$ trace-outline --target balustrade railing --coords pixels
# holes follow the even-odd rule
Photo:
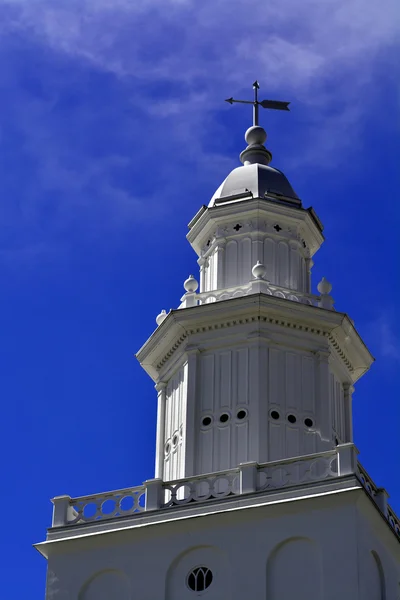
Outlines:
[[[363,486],[373,499],[375,499],[378,492],[378,488],[374,483],[372,479],[368,474],[366,470],[362,466],[358,461],[357,467],[357,471],[356,473],[360,482],[361,482]]]
[[[339,473],[338,454],[335,449],[333,451],[312,455],[297,457],[289,461],[285,460],[276,461],[272,463],[267,463],[259,465],[257,487],[258,491],[274,490],[306,483],[320,481],[332,478],[337,477]]]
[[[361,484],[378,507],[400,540],[400,521],[391,507],[387,504],[388,495],[385,489],[377,487],[362,465],[358,461],[357,465],[356,474]]]
[[[53,521],[53,526],[60,525],[72,525],[85,523],[128,516],[145,510],[145,501],[146,489],[144,485],[135,487],[87,496],[72,498],[68,496],[61,496],[53,499],[54,508]]]
[[[393,511],[390,506],[388,506],[387,517],[389,523],[392,528],[398,537],[400,538],[400,520]]]
[[[341,444],[331,451],[296,457],[260,464],[253,462],[240,464],[238,468],[166,482],[156,479],[147,481],[141,486],[75,498],[60,496],[53,499],[54,506],[52,527],[68,527],[123,518],[131,518],[150,511],[168,510],[184,506],[221,500],[246,494],[270,493],[278,490],[297,487],[351,475],[355,475],[382,513],[395,533],[400,539],[400,521],[387,502],[387,494],[385,490],[378,488],[357,460],[357,451],[353,444]]]
[[[161,508],[164,508],[185,504],[192,502],[204,502],[227,497],[227,496],[240,494],[240,473],[239,469],[232,469],[232,470],[201,476],[196,476],[188,478],[164,483],[163,487],[164,493],[164,501]]]
[[[204,292],[195,294],[196,298],[198,304],[205,304],[243,296],[259,292],[258,288],[261,283],[263,293],[270,295],[310,305],[317,306],[320,300],[319,296],[314,295],[271,284],[263,280],[254,280],[245,285]]]
[[[265,280],[256,279],[246,284],[227,288],[213,290],[199,293],[193,292],[187,292],[181,299],[181,303],[179,308],[186,308],[200,305],[207,304],[257,293],[261,293],[313,306],[321,306],[321,297],[311,294],[294,290],[280,286],[274,285]]]

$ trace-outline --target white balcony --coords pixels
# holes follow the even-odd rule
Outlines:
[[[51,532],[56,533],[56,530],[83,528],[87,525],[102,522],[114,523],[119,519],[135,519],[141,514],[150,512],[167,515],[170,510],[178,511],[185,506],[234,500],[248,495],[264,497],[278,491],[285,492],[294,500],[299,490],[331,481],[337,481],[353,476],[375,504],[400,541],[400,521],[388,504],[386,491],[377,487],[357,460],[357,450],[353,444],[343,444],[331,451],[297,457],[262,464],[250,463],[240,464],[237,468],[226,471],[203,475],[167,482],[157,479],[147,481],[141,486],[76,498],[60,496],[53,499],[54,508]]]

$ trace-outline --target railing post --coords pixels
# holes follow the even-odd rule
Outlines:
[[[145,511],[148,511],[160,509],[162,504],[162,492],[163,490],[162,485],[163,481],[159,478],[155,479],[144,481],[146,491],[145,498]]]
[[[181,299],[181,304],[180,308],[185,308],[197,306],[198,302],[197,301],[197,293],[193,292],[186,292],[182,298]]]
[[[53,510],[52,527],[57,527],[66,525],[68,522],[68,517],[70,506],[71,497],[67,495],[60,496],[54,497],[51,501],[53,504]]]
[[[253,493],[257,491],[257,474],[258,462],[248,462],[246,463],[240,463],[239,467],[240,475],[240,494]]]
[[[255,279],[251,281],[250,280],[251,292],[252,294],[261,293],[267,294],[270,293],[269,283],[267,280],[263,279]]]
[[[353,443],[345,443],[337,446],[338,458],[338,472],[339,476],[343,476],[352,474],[356,474],[357,470],[357,459],[358,451]]]
[[[380,510],[384,515],[387,519],[388,515],[388,500],[389,496],[387,492],[384,488],[378,488],[374,498]]]

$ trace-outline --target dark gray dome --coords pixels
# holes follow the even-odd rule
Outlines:
[[[247,191],[251,192],[254,198],[264,198],[267,193],[275,194],[290,199],[298,199],[298,197],[284,174],[280,171],[274,168],[264,164],[254,163],[238,167],[232,171],[214,194],[208,206],[213,207],[217,199],[227,197],[245,193]]]

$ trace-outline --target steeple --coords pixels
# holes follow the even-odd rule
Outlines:
[[[154,381],[158,397],[155,477],[138,486],[76,498],[54,497],[53,521],[45,542],[36,546],[48,560],[47,599],[127,600],[138,594],[166,600],[188,600],[204,593],[209,600],[247,598],[249,589],[254,598],[316,600],[323,598],[392,600],[398,592],[400,522],[388,503],[385,489],[377,488],[358,460],[352,432],[352,395],[354,383],[369,369],[373,359],[348,316],[333,309],[332,286],[324,277],[318,285],[318,295],[311,292],[311,260],[323,241],[322,226],[313,209],[305,209],[284,175],[268,165],[270,154],[264,147],[265,132],[258,124],[258,84],[254,102],[254,124],[245,135],[249,146],[242,154],[243,165],[230,173],[207,206],[201,207],[189,225],[188,239],[198,257],[199,273],[187,277],[178,309],[156,315],[156,329],[137,354],[138,361]]]
[[[199,282],[192,274],[184,283],[185,293],[177,310],[160,313],[157,318],[158,328],[138,354],[139,361],[156,383],[159,396],[157,439],[156,477],[168,480],[233,468],[241,462],[263,462],[331,450],[338,444],[352,441],[351,396],[352,385],[368,369],[372,359],[348,318],[334,311],[330,285],[324,279],[319,286],[320,296],[311,293],[312,258],[323,242],[322,225],[313,209],[305,209],[284,174],[268,165],[273,155],[265,148],[266,132],[258,123],[258,107],[288,110],[288,102],[258,101],[259,84],[254,82],[254,101],[226,100],[253,105],[253,126],[246,131],[247,148],[240,155],[243,165],[233,170],[218,189],[207,207],[202,207],[189,224],[188,240],[198,256]]]

